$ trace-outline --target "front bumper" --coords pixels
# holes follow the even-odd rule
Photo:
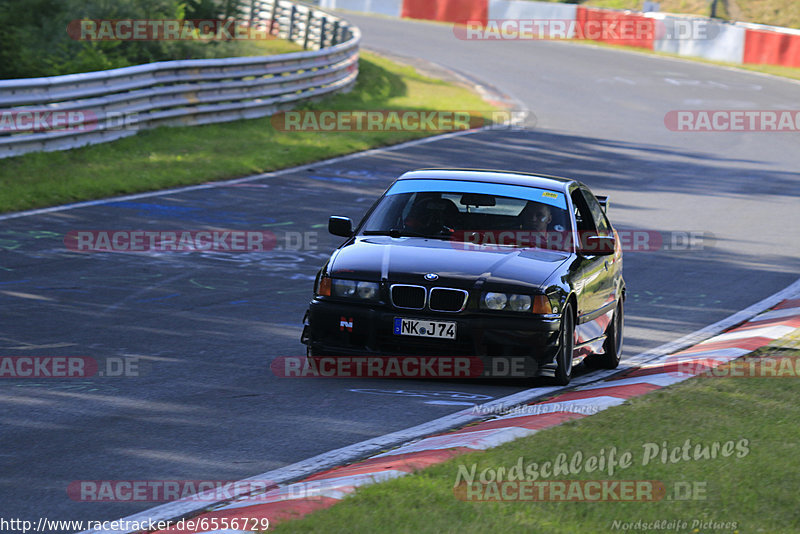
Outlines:
[[[427,311],[398,310],[359,302],[353,303],[314,299],[308,309],[302,340],[315,356],[367,356],[376,355],[399,356],[475,356],[479,357],[520,356],[532,359],[539,366],[552,362],[558,350],[560,319],[501,315],[494,316],[490,313],[463,312],[459,313],[434,313]],[[456,339],[435,339],[395,334],[393,326],[396,317],[438,321],[456,322]]]

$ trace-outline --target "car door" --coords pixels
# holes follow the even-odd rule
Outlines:
[[[603,334],[608,323],[613,306],[608,305],[610,296],[613,292],[613,275],[609,263],[611,256],[581,252],[579,256],[579,290],[577,296],[578,305],[576,326],[577,344],[590,344],[587,348],[594,351],[591,342],[600,338]],[[571,196],[574,212],[579,244],[586,243],[586,237],[593,235],[613,235],[613,231],[607,221],[598,202],[590,192],[581,186],[572,191]],[[592,206],[599,210],[599,217]]]
[[[598,279],[597,297],[601,307],[604,309],[614,305],[616,301],[616,295],[617,279],[620,274],[621,264],[616,263],[616,255],[611,255],[599,256],[603,261],[603,267],[602,274]],[[596,197],[587,188],[580,188],[592,217],[594,224],[594,230],[599,236],[614,237],[614,231],[602,207]]]

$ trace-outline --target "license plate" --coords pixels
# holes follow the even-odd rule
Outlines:
[[[434,321],[410,319],[398,317],[394,319],[394,334],[401,335],[447,339],[455,339],[456,335],[456,322]]]

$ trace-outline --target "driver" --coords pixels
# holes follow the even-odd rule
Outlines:
[[[419,233],[429,235],[439,235],[444,232],[451,233],[453,232],[459,213],[458,209],[451,200],[443,198],[438,197],[424,197],[415,201],[405,219],[405,227],[410,230]]]
[[[555,231],[551,230],[550,226],[553,220],[553,214],[549,206],[545,204],[531,201],[525,207],[519,214],[521,235],[520,239],[526,242],[530,242],[532,246],[539,248],[552,249],[562,249],[560,244],[564,237],[560,231],[564,228],[556,224]]]
[[[552,214],[550,208],[545,204],[534,202],[529,202],[521,212],[519,216],[521,221],[520,225],[520,229],[536,232],[547,232],[548,226],[552,220]]]

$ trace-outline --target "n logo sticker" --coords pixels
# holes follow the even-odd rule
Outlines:
[[[345,329],[349,332],[352,332],[353,328],[353,318],[348,319],[342,316],[340,319],[340,331],[344,331]]]

